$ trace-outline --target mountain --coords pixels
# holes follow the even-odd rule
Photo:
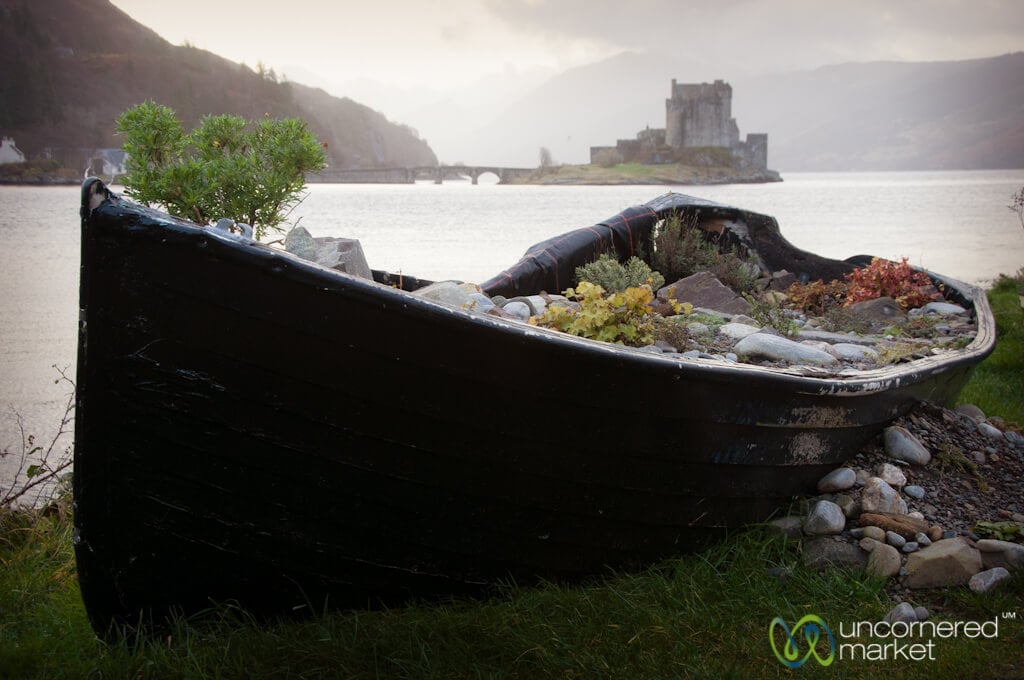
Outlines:
[[[882,62],[840,65],[734,83],[734,113],[743,128],[769,132],[769,155],[774,167],[790,170],[922,170],[1004,168],[1024,168],[1024,52],[990,58],[948,62]]]
[[[665,126],[665,103],[673,77],[680,82],[709,82],[722,78],[733,85],[733,114],[743,136],[751,132],[769,133],[769,167],[784,171],[905,170],[1024,168],[1024,53],[958,62],[852,63],[752,78],[734,79],[706,64],[697,64],[655,54],[624,53],[596,63],[565,71],[495,113],[485,125],[466,134],[463,145],[507,165],[536,166],[539,147],[548,147],[557,162],[587,163],[590,146],[613,145],[617,139],[632,138],[645,127],[660,128]]]
[[[290,82],[279,82],[272,70],[250,68],[190,46],[174,46],[105,0],[3,0],[0,4],[0,126],[0,135],[14,137],[20,149],[30,158],[47,151],[70,166],[81,163],[81,155],[97,148],[120,147],[120,141],[114,134],[114,121],[122,111],[149,98],[174,109],[188,130],[195,126],[204,114],[232,113],[252,119],[264,116],[301,118],[327,147],[329,166],[339,169],[429,165],[437,164],[436,154],[410,127],[390,122],[384,115],[350,99],[333,97],[322,90]]]

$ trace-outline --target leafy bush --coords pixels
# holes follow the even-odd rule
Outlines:
[[[231,115],[205,116],[198,127],[187,136],[172,109],[148,101],[126,110],[117,120],[116,131],[125,137],[124,149],[128,154],[128,173],[123,180],[127,194],[145,204],[161,204],[172,214],[204,225],[224,217],[251,225],[259,238],[269,229],[278,230],[289,212],[300,200],[306,173],[322,169],[326,164],[323,148],[303,122],[296,119],[265,119],[253,122]]]
[[[857,302],[876,299],[882,297],[891,297],[904,309],[919,307],[940,296],[936,293],[931,280],[927,275],[912,268],[907,262],[907,258],[903,257],[900,263],[874,257],[868,266],[856,269],[846,276],[849,288],[845,304],[848,306]]]
[[[754,260],[743,258],[733,249],[724,253],[720,251],[719,246],[698,227],[696,214],[685,220],[677,214],[673,214],[659,225],[653,239],[653,252],[650,259],[653,268],[662,273],[667,281],[675,281],[703,271],[711,271],[720,282],[739,293],[749,293],[755,290],[760,271]]]
[[[650,303],[653,299],[653,292],[648,285],[633,287],[606,296],[603,287],[583,280],[575,289],[570,288],[564,292],[566,297],[577,300],[581,305],[578,311],[559,306],[549,306],[543,314],[530,319],[531,324],[548,327],[577,336],[614,343],[635,346],[649,345],[654,341],[655,329],[653,313]]]
[[[660,273],[653,271],[649,265],[639,258],[634,256],[622,264],[613,256],[603,253],[597,260],[577,268],[575,274],[578,282],[586,281],[600,286],[609,292],[621,292],[631,287],[635,287],[647,284],[654,290],[660,289],[665,283],[664,277]]]
[[[823,316],[830,310],[842,305],[848,293],[848,284],[837,280],[825,283],[820,279],[806,284],[796,283],[792,284],[785,292],[788,297],[792,306],[810,314],[818,316]]]

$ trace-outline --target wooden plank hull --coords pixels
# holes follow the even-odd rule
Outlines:
[[[801,494],[919,400],[943,401],[958,392],[973,365],[990,350],[995,334],[981,321],[979,339],[956,360],[921,360],[912,368],[886,369],[856,380],[828,380],[757,367],[671,359],[438,305],[386,286],[329,271],[264,246],[247,244],[122,201],[89,182],[84,186],[80,343],[74,484],[79,572],[86,607],[96,630],[177,609],[189,611],[232,600],[257,613],[275,614],[324,605],[364,606],[419,597],[477,593],[500,580],[575,579],[617,568],[639,567],[694,548],[727,528],[763,520],[794,495]]]

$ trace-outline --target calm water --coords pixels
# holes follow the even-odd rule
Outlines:
[[[791,174],[780,184],[681,187],[676,190],[776,216],[784,234],[796,246],[838,259],[863,252],[893,259],[905,256],[913,263],[961,280],[984,284],[1000,273],[1012,273],[1024,266],[1024,230],[1007,206],[1012,194],[1024,186],[1024,170],[975,172]],[[359,237],[371,266],[432,279],[484,280],[515,262],[529,245],[562,231],[596,223],[631,205],[644,202],[666,191],[655,187],[550,187],[420,183],[415,185],[315,185],[292,216],[315,235]],[[54,434],[68,389],[56,383],[56,365],[74,375],[77,311],[79,189],[75,187],[36,188],[0,186],[0,357],[0,447],[14,448],[21,442],[13,412],[20,413],[28,431],[44,437]],[[0,487],[10,481],[0,460]]]

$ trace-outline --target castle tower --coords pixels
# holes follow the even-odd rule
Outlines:
[[[733,147],[739,142],[739,130],[731,114],[732,87],[720,79],[711,84],[678,84],[674,78],[671,83],[671,98],[666,100],[666,143],[673,148],[700,147]]]

